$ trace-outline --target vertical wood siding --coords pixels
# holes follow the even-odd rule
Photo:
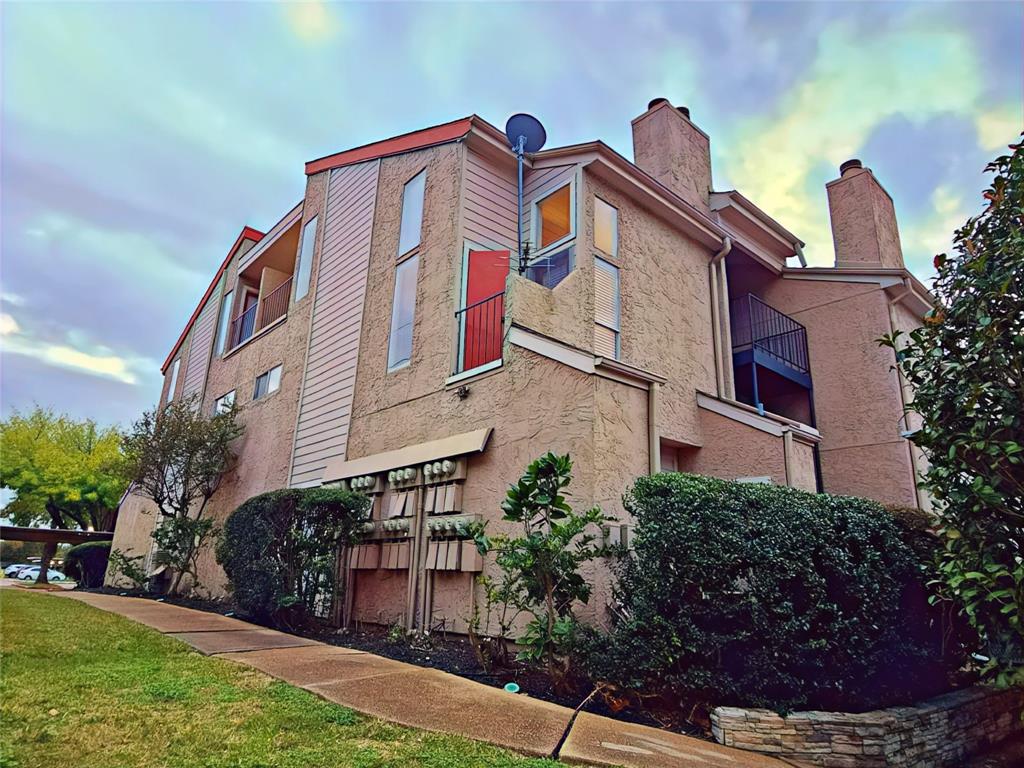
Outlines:
[[[223,282],[222,278],[220,285],[210,296],[197,318],[192,330],[192,336],[185,364],[182,397],[187,398],[195,394],[199,399],[203,397],[215,329]]]
[[[491,159],[467,149],[464,180],[463,229],[467,239],[485,246],[515,250],[517,239],[516,221],[517,213],[517,183],[514,171],[504,171]]]
[[[379,165],[376,161],[340,168],[331,172],[316,285],[311,330],[293,452],[290,485],[295,486],[317,485],[328,460],[346,455],[370,248]]]

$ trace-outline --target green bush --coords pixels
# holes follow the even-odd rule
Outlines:
[[[284,627],[300,625],[327,616],[336,588],[336,557],[340,545],[352,543],[368,509],[369,500],[364,496],[337,488],[311,488],[274,491],[249,498],[228,517],[216,550],[216,557],[229,579],[235,600],[241,610],[259,620]]]
[[[111,550],[111,542],[103,541],[101,542],[87,542],[71,547],[67,552],[64,559],[64,573],[84,587],[102,587]]]
[[[958,646],[943,656],[941,616],[927,606],[923,583],[929,577],[928,564],[907,543],[896,519],[877,503],[859,498],[814,494],[778,486],[735,483],[700,476],[668,473],[638,479],[624,501],[635,519],[634,552],[621,561],[614,623],[608,634],[584,629],[578,641],[582,667],[607,689],[628,699],[655,699],[672,708],[698,713],[719,705],[766,707],[782,711],[803,708],[861,711],[930,695],[947,688],[949,674],[963,658]]]

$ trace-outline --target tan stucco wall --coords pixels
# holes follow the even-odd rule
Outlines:
[[[138,495],[128,494],[120,508],[111,549],[132,557],[140,556],[145,557],[150,551],[152,543],[151,535],[159,516],[158,510],[153,502]],[[120,579],[109,567],[104,583],[109,586],[131,586],[124,579]]]
[[[759,430],[711,411],[699,408],[699,414],[703,437],[703,447],[698,450],[684,448],[677,451],[677,464],[679,471],[710,475],[726,479],[733,479],[749,477],[770,477],[773,484],[786,485],[785,453],[782,438]]]
[[[789,466],[789,486],[812,492],[817,492],[817,482],[814,461],[814,446],[797,440],[793,440]]]
[[[584,209],[580,251],[593,257],[593,211],[595,194],[618,209],[619,242],[618,259],[606,259],[619,266],[621,301],[621,361],[669,379],[661,388],[659,428],[662,437],[680,442],[700,443],[700,431],[695,394],[697,390],[715,392],[715,370],[708,266],[712,254],[709,250],[642,208],[622,193],[596,177],[584,173]]]
[[[806,326],[814,389],[817,425],[822,435],[820,450],[824,490],[833,493],[866,496],[883,502],[917,506],[907,442],[901,435],[902,404],[898,376],[892,368],[896,360],[891,350],[880,346],[876,339],[889,332],[888,297],[877,283],[832,282],[817,280],[783,279],[766,284],[761,292],[767,302]]]

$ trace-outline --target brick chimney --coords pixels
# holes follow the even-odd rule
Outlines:
[[[852,159],[840,165],[840,177],[826,184],[835,252],[835,267],[840,268],[903,268],[904,264],[893,201],[869,168],[864,168],[860,160]]]
[[[649,102],[647,111],[632,121],[632,129],[635,164],[700,210],[708,211],[711,186],[710,140],[708,136],[690,120],[689,111],[686,107],[675,108],[667,99],[659,98]]]

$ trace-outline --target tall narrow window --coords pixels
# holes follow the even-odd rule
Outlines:
[[[304,226],[296,271],[295,294],[295,301],[302,299],[308,292],[310,285],[311,271],[317,228],[317,217],[313,216]]]
[[[415,314],[416,286],[418,267],[418,256],[414,256],[398,265],[396,272],[388,356],[388,370],[393,370],[408,364],[411,358],[413,326]]]
[[[618,268],[599,258],[595,258],[595,338],[594,351],[597,356],[618,359],[620,351],[619,333],[620,329],[620,292]]]
[[[219,356],[224,352],[228,329],[231,321],[231,313],[233,298],[233,291],[227,291],[223,296],[221,304],[220,314],[218,322],[215,349],[215,354]]]
[[[535,236],[539,250],[560,241],[572,233],[572,189],[570,184],[566,184],[543,199],[536,203],[535,216]]]
[[[404,255],[420,244],[425,184],[425,169],[405,184],[403,195],[402,213],[398,256]]]
[[[173,362],[171,370],[166,401],[168,404],[174,400],[177,381],[180,363],[180,357]]]
[[[599,198],[595,198],[594,213],[594,242],[596,247],[610,256],[617,256],[618,233],[617,216],[617,209],[605,202]]]

